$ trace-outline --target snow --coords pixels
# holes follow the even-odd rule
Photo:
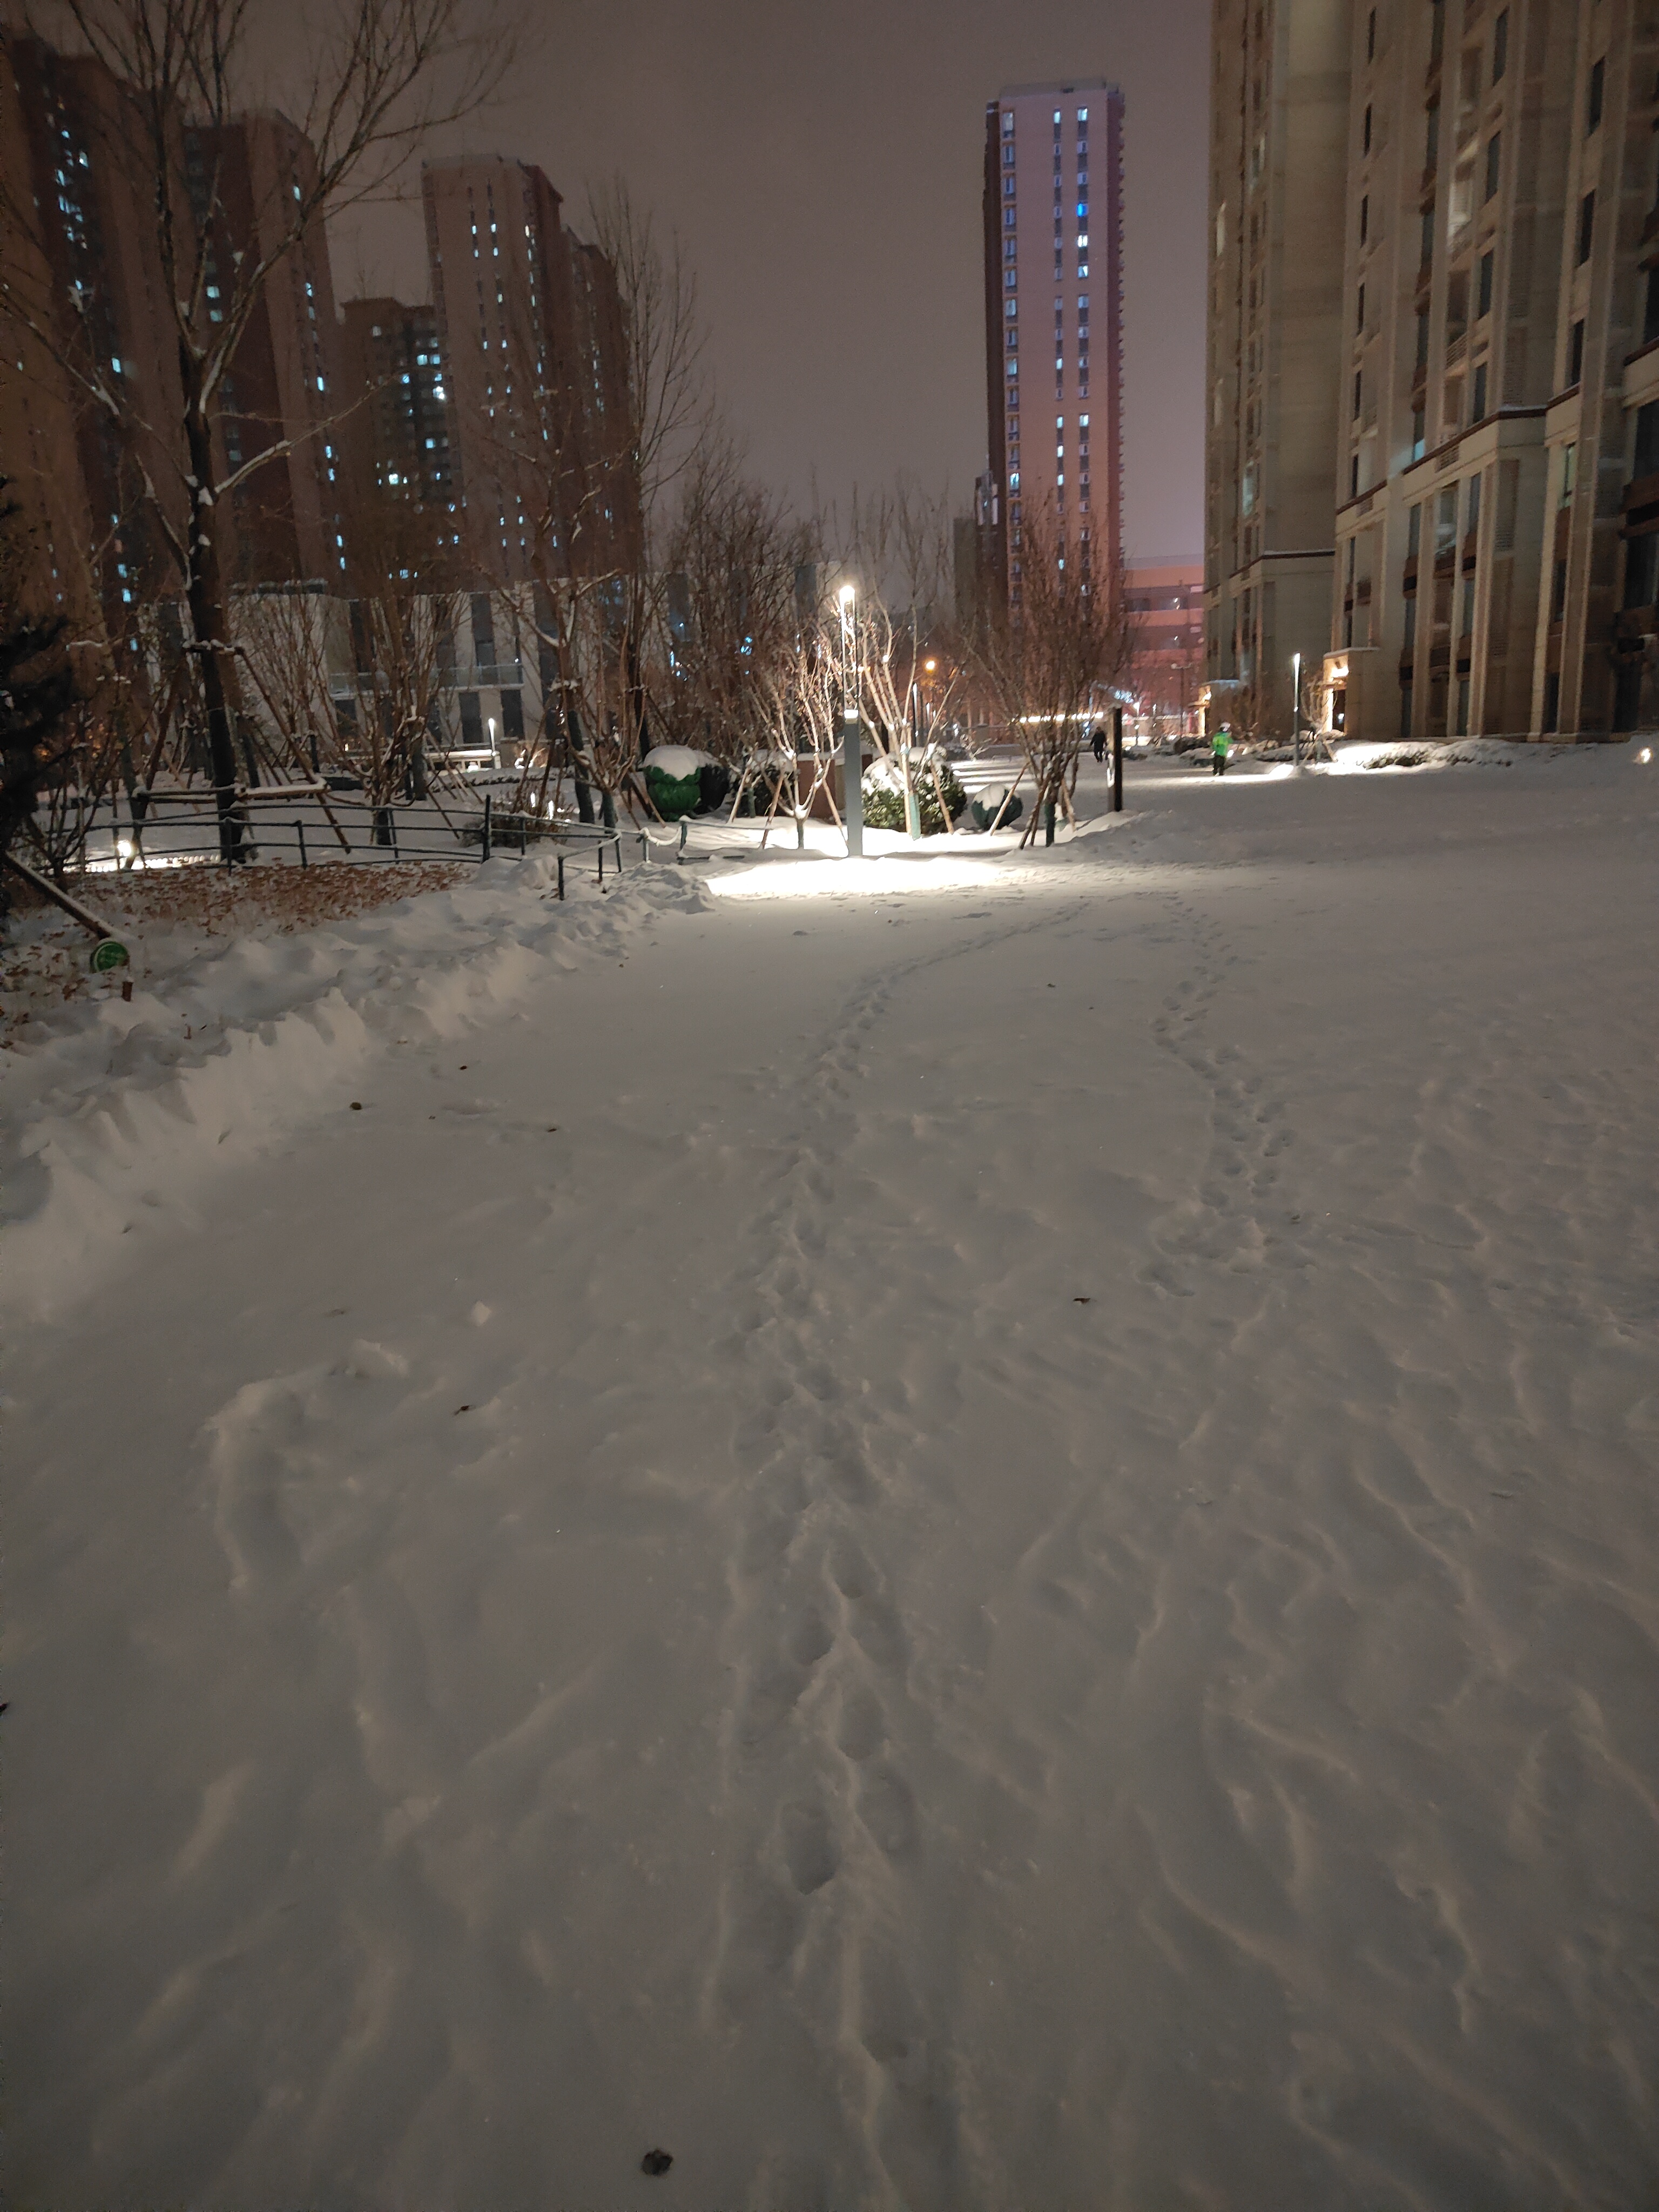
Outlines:
[[[817,2207],[1548,2208],[1642,2202],[1659,2172],[1659,1911],[1654,993],[1659,775],[1624,747],[1421,775],[1130,766],[1123,817],[1085,767],[1085,835],[1022,853],[1012,839],[878,840],[857,867],[699,823],[694,855],[550,897],[546,860],[495,860],[461,887],[283,941],[142,946],[139,988],[68,1010],[41,1046],[4,1054],[7,1109],[27,1158],[7,1235],[9,2080],[18,2202]]]
[[[668,777],[678,781],[696,774],[702,766],[714,763],[714,755],[678,744],[655,746],[647,754],[645,764],[647,768],[654,768]]]

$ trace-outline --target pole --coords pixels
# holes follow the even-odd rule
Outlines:
[[[1123,732],[1124,710],[1121,704],[1114,708],[1112,744],[1112,790],[1110,811],[1120,814],[1123,810]]]
[[[1300,751],[1299,744],[1301,726],[1300,678],[1302,656],[1299,651],[1293,654],[1293,700],[1292,742],[1293,768],[1300,769]]]
[[[850,587],[845,587],[842,605],[842,739],[843,808],[848,858],[862,857],[861,740],[854,689],[852,599]]]

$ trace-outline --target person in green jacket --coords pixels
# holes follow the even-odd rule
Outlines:
[[[1233,741],[1229,726],[1224,723],[1217,728],[1212,738],[1212,775],[1224,775],[1228,757]]]

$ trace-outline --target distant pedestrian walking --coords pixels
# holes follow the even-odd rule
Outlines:
[[[1098,763],[1103,760],[1106,740],[1106,733],[1103,726],[1097,724],[1092,731],[1091,742],[1094,757]]]
[[[1229,726],[1224,723],[1217,729],[1212,738],[1212,775],[1224,775],[1228,757],[1232,744],[1231,733]]]

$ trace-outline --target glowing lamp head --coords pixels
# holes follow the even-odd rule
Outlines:
[[[850,610],[855,596],[854,586],[848,582],[841,586],[838,595],[839,604],[843,611]]]
[[[926,672],[932,673],[937,669],[937,661],[933,659],[927,659],[924,663],[924,669]]]

